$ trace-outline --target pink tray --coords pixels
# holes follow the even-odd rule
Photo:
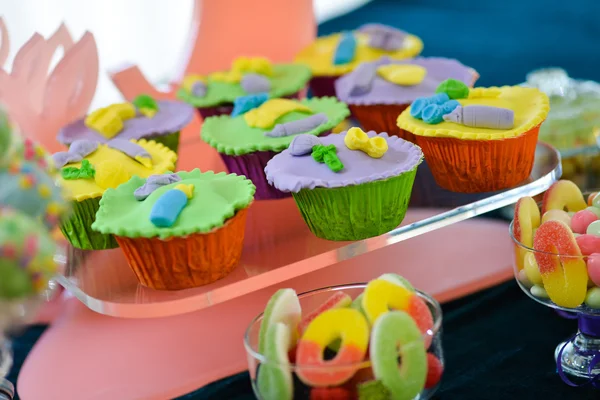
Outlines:
[[[293,287],[299,292],[330,285],[366,281],[385,272],[398,272],[413,282],[415,286],[432,294],[440,301],[446,301],[496,284],[511,278],[512,250],[506,222],[480,219],[462,222],[362,256],[346,261],[199,311],[165,318],[127,319],[108,317],[92,312],[75,299],[68,299],[60,315],[32,350],[22,369],[18,384],[18,391],[22,399],[77,399],[81,400],[136,399],[162,400],[183,395],[211,382],[246,369],[246,360],[242,342],[243,333],[250,320],[262,310],[270,295],[279,287]],[[440,210],[411,210],[406,217],[409,222],[425,218]]]

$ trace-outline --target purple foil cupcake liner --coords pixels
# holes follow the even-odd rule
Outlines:
[[[233,110],[233,104],[224,104],[219,106],[211,107],[197,107],[196,109],[200,116],[204,119],[215,116],[224,115],[229,115]],[[296,99],[300,100],[306,97],[307,90],[308,89],[304,88],[299,91],[291,95],[283,97],[290,99]],[[332,95],[335,96],[335,94]]]
[[[220,155],[230,173],[234,173],[239,175],[243,175],[250,179],[256,187],[255,198],[257,200],[280,199],[290,197],[290,193],[282,192],[269,185],[264,170],[268,162],[278,153],[271,151],[260,151],[242,155],[234,156],[223,154]]]
[[[334,84],[339,77],[340,76],[317,76],[313,77],[309,83],[310,90],[313,97],[337,97]]]
[[[279,153],[271,151],[258,151],[252,153],[236,156],[219,153],[229,172],[245,176],[252,181],[256,187],[255,200],[261,200],[278,199],[291,197],[291,193],[282,192],[276,189],[268,183],[264,170],[268,162]],[[331,131],[326,131],[318,136],[323,137],[331,134]]]

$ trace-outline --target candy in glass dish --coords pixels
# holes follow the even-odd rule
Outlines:
[[[572,386],[591,384],[600,389],[600,269],[600,197],[595,193],[584,194],[572,181],[560,180],[550,187],[539,205],[532,197],[523,197],[516,203],[515,216],[509,228],[515,251],[514,274],[521,289],[537,302],[561,311],[571,313],[578,321],[578,333],[556,347],[555,356],[558,373],[563,381]]]
[[[441,341],[441,307],[433,298],[415,289],[403,278],[395,274],[386,274],[369,282],[324,288],[297,295],[293,289],[281,289],[272,296],[263,312],[252,321],[246,332],[244,343],[247,353],[251,382],[256,398],[263,400],[336,399],[392,399],[396,400],[429,399],[435,392],[442,377],[444,365]]]
[[[527,75],[527,80],[524,86],[535,87],[546,93],[550,101],[550,111],[544,124],[540,127],[539,140],[551,144],[561,152],[563,168],[563,178],[572,180],[584,189],[599,187],[600,158],[597,145],[597,137],[600,131],[600,84],[593,81],[583,81],[570,78],[564,70],[556,68],[547,68],[534,71]]]

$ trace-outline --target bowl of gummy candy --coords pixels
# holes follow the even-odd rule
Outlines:
[[[263,312],[252,321],[245,334],[244,343],[247,353],[251,381],[255,396],[260,400],[379,399],[402,400],[429,399],[438,387],[444,368],[441,339],[441,309],[438,302],[426,294],[415,289],[401,276],[389,273],[367,283],[345,285],[318,289],[297,296],[293,289],[281,289],[272,296]]]
[[[560,311],[562,315],[578,320],[578,332],[557,346],[555,356],[558,373],[565,382],[571,385],[579,385],[589,381],[600,389],[600,197],[597,192],[583,193],[571,180],[561,180],[554,183],[544,194],[542,202],[538,204],[532,197],[523,197],[516,203],[514,218],[509,228],[515,251],[514,273],[519,286],[534,300]]]

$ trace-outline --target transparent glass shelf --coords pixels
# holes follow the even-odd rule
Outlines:
[[[64,257],[59,257],[64,264],[63,273],[55,279],[89,308],[102,314],[119,317],[138,318],[161,317],[186,313],[215,305],[261,289],[397,243],[410,238],[513,204],[522,196],[532,196],[542,193],[561,175],[560,155],[554,148],[539,142],[536,151],[536,161],[530,178],[520,186],[509,190],[493,193],[450,210],[419,221],[403,225],[388,233],[375,238],[354,242],[334,242],[317,238],[307,228],[292,199],[265,201],[256,201],[249,209],[244,251],[241,262],[229,276],[212,284],[198,288],[179,291],[156,291],[140,285],[119,249],[99,251],[83,251],[71,248]],[[458,195],[457,198],[471,199],[468,195]]]

